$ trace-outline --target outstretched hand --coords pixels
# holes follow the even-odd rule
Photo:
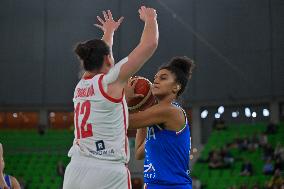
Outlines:
[[[112,32],[116,31],[122,22],[124,18],[125,17],[121,17],[116,21],[114,20],[112,14],[110,10],[108,10],[106,11],[108,12],[104,11],[103,12],[104,19],[100,18],[102,17],[97,16],[97,18],[100,24],[94,24],[95,26],[99,28],[105,33],[107,31]]]

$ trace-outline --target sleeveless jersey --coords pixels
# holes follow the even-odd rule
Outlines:
[[[73,145],[68,154],[70,156],[76,156],[81,155],[107,161],[126,163],[129,161],[129,148],[127,135],[128,123],[128,109],[124,94],[123,92],[121,99],[115,99],[106,94],[107,86],[102,83],[106,75],[99,74],[91,78],[81,79],[75,89],[73,101],[74,103],[74,122],[75,128],[74,133],[75,137]]]
[[[8,187],[11,188],[12,187],[11,180],[9,175],[4,175],[4,179]],[[0,188],[1,189],[1,186]]]
[[[191,182],[189,167],[189,160],[191,144],[190,131],[190,127],[186,117],[185,111],[183,110],[186,120],[183,129],[178,132],[168,130],[164,129],[159,125],[154,125],[147,128],[147,135],[145,145],[144,175],[144,180],[146,184],[171,185],[190,185],[192,181]],[[178,106],[178,105],[173,103],[173,105]]]

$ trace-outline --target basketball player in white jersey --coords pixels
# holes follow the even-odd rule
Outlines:
[[[145,23],[140,42],[134,50],[124,59],[114,65],[114,60],[112,56],[112,51],[113,35],[124,18],[120,18],[118,21],[114,21],[110,11],[103,12],[104,19],[97,17],[100,24],[96,26],[102,29],[104,33],[102,40],[97,39],[91,40],[78,44],[75,51],[84,67],[85,72],[75,89],[73,98],[75,111],[74,112],[75,137],[73,145],[68,154],[72,159],[66,169],[64,180],[63,189],[126,189],[131,188],[130,175],[126,165],[129,160],[129,148],[127,136],[128,120],[128,112],[123,89],[130,77],[136,73],[153,54],[157,47],[158,43],[158,28],[156,10],[142,6],[139,10],[140,19]]]

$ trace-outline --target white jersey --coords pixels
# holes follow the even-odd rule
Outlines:
[[[99,74],[91,78],[84,78],[80,80],[75,89],[73,101],[74,103],[74,122],[75,128],[74,133],[75,137],[73,145],[68,154],[68,156],[85,156],[97,159],[123,163],[127,163],[129,160],[129,148],[127,135],[128,123],[128,109],[124,94],[118,99],[113,98],[108,95],[106,91],[109,83],[113,82],[117,78],[120,68],[128,59],[125,58],[114,66],[107,75]]]

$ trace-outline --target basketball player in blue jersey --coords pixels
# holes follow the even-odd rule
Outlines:
[[[16,178],[9,175],[5,175],[3,172],[4,170],[5,164],[3,156],[3,150],[1,142],[0,144],[0,189],[20,189],[20,187],[19,183]]]
[[[172,59],[168,65],[161,67],[155,76],[152,91],[153,95],[157,98],[158,102],[157,104],[141,112],[130,114],[129,121],[129,128],[138,128],[135,145],[136,155],[135,153],[136,159],[141,159],[145,158],[144,163],[144,177],[145,187],[148,189],[192,189],[192,183],[189,168],[189,159],[191,142],[190,139],[190,127],[185,112],[175,101],[184,91],[187,83],[190,78],[194,64],[192,60],[186,57],[177,57]],[[133,94],[134,87],[129,85],[127,89],[127,95],[130,96]]]

